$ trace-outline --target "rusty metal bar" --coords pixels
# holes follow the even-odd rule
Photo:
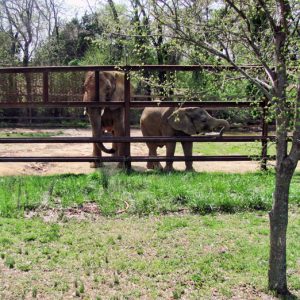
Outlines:
[[[86,66],[53,66],[31,67],[0,67],[0,74],[7,73],[43,73],[44,71],[51,72],[74,72],[99,71],[115,71],[117,66],[111,65],[90,65]],[[135,71],[147,70],[152,71],[185,71],[206,70],[215,72],[219,71],[228,70],[234,71],[238,69],[234,66],[228,65],[214,65],[204,64],[202,65],[142,65],[118,66],[118,70]],[[244,69],[262,70],[264,68],[259,65],[239,65],[239,68]],[[289,67],[288,70],[299,70],[299,67]]]
[[[95,102],[101,102],[99,101],[103,99],[100,99],[99,88],[99,71],[97,70],[95,70]]]
[[[124,108],[125,136],[127,138],[129,138],[129,142],[125,144],[125,167],[127,171],[128,172],[129,172],[131,168],[130,153],[131,155],[130,146],[130,107],[131,103],[130,102],[131,98],[130,83],[130,73],[126,71],[124,78],[124,100],[125,104]]]
[[[122,102],[98,102],[94,102],[72,101],[64,101],[58,102],[50,101],[46,103],[40,102],[17,102],[13,103],[7,102],[0,102],[0,108],[21,108],[34,107],[32,108],[39,107],[51,108],[74,107],[103,107],[118,106],[122,106],[125,104]]]
[[[66,157],[62,156],[55,156],[51,157],[47,156],[38,156],[16,157],[5,157],[0,157],[0,162],[90,162],[94,161],[109,162],[123,162],[125,157],[113,157],[109,156],[95,157],[82,157],[72,156]],[[157,157],[141,156],[133,156],[129,159],[133,162],[143,162],[152,161],[156,162],[161,161],[219,161],[249,161],[260,160],[260,157],[252,157],[245,155],[232,155],[230,156],[189,156],[191,157],[179,156],[170,157],[162,156]],[[275,157],[269,157],[269,159],[275,159]]]
[[[43,102],[46,103],[49,101],[49,73],[46,71],[44,71],[43,74]]]
[[[191,106],[198,107],[202,107],[210,109],[215,108],[235,108],[250,107],[254,104],[250,102],[209,102],[205,101],[201,102],[191,101],[163,101],[159,102],[151,101],[130,101],[130,108],[156,107],[177,107],[181,106],[186,107]],[[70,101],[50,101],[45,103],[41,102],[25,102],[27,103],[19,102],[14,103],[10,102],[0,102],[0,108],[15,108],[38,107],[47,107],[51,108],[56,107],[107,107],[114,106],[112,107],[120,106],[124,106],[124,102],[106,102],[102,101],[96,102]],[[263,102],[259,102],[259,106],[263,107]]]
[[[28,138],[24,137],[20,138],[0,138],[0,144],[19,143],[92,143],[99,142],[110,143],[114,142],[123,143],[128,143],[161,142],[179,142],[183,141],[202,142],[248,142],[261,141],[267,137],[260,136],[224,136],[220,137],[216,136],[196,136],[186,137],[188,136],[180,137],[164,137],[158,136],[144,137],[140,136],[136,137],[130,137],[128,136],[120,137],[102,136],[101,138],[85,137],[34,137]],[[267,138],[270,140],[275,140],[275,136],[268,136]]]
[[[0,74],[5,73],[43,73],[44,71],[51,72],[73,72],[100,71],[115,71],[117,66],[111,65],[90,65],[88,66],[53,66],[31,67],[12,67],[0,68]],[[188,71],[203,70],[201,69],[217,72],[215,71],[232,70],[236,70],[236,67],[229,65],[166,65],[142,65],[144,66],[137,65],[133,65],[129,66],[128,65],[124,66],[118,66],[118,70],[135,71],[139,71],[143,70],[156,71],[158,70],[163,71]],[[241,65],[240,68],[245,69],[262,69],[262,67],[258,65]]]

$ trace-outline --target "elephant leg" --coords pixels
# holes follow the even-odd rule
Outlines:
[[[190,156],[192,156],[192,151],[193,143],[191,142],[181,142],[182,146],[185,157]],[[186,167],[186,171],[194,171],[193,166],[192,167],[193,163],[192,161],[186,161],[185,163]]]
[[[152,156],[157,157],[157,144],[151,143],[147,143],[147,144],[149,151],[149,156]],[[148,161],[147,164],[147,169],[153,169],[162,170],[163,168],[160,162],[152,162]]]
[[[166,156],[169,157],[174,157],[175,150],[176,146],[176,143],[167,143],[166,146]],[[168,172],[174,171],[173,165],[173,161],[167,161],[164,170]]]
[[[102,133],[101,122],[101,114],[98,109],[89,109],[89,117],[92,129],[92,136],[96,138],[101,137]],[[97,143],[93,143],[93,156],[101,158],[102,157],[102,153]],[[94,161],[96,162],[91,162],[90,167],[92,168],[96,168],[103,167],[103,163],[99,161]]]
[[[122,123],[118,120],[117,120],[113,130],[114,134],[114,136],[120,137],[125,136],[125,132],[123,123]],[[124,143],[113,143],[112,147],[116,150],[116,155],[119,156],[125,156],[126,152],[126,144]],[[123,169],[125,168],[125,162],[119,162],[117,166],[118,168]]]

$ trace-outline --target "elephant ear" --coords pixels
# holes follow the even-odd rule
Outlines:
[[[124,101],[124,74],[120,72],[113,71],[111,72],[106,72],[107,76],[107,78],[110,82],[111,83],[111,87],[110,94],[107,101],[118,102]],[[110,109],[111,111],[116,110],[120,108],[119,106],[111,106]]]
[[[172,113],[168,118],[168,122],[171,127],[176,130],[181,131],[189,135],[193,135],[196,134],[196,130],[191,119],[188,115],[185,109],[178,109]]]
[[[184,108],[184,109],[189,117],[193,120],[197,120],[199,122],[207,122],[208,118],[208,113],[203,109],[199,107],[187,107],[189,108]]]
[[[106,88],[105,92],[106,94],[106,101],[113,101],[110,99],[112,99],[116,90],[116,79],[114,75],[114,72],[105,71],[104,70],[103,75],[105,77],[106,85],[105,89]]]

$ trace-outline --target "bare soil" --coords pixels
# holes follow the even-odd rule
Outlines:
[[[3,156],[90,156],[92,149],[91,144],[77,143],[79,144],[4,144],[0,145],[0,157]],[[19,175],[44,175],[57,174],[72,173],[76,174],[81,173],[90,173],[94,171],[88,162],[70,162],[30,163],[6,163],[0,163],[0,175],[4,176]],[[194,162],[194,167],[197,172],[217,172],[236,173],[251,172],[259,170],[259,162],[250,161],[248,162]],[[0,133],[18,133],[53,132],[53,136],[60,132],[64,133],[59,136],[72,137],[91,137],[91,129],[62,129],[25,129],[7,128],[5,129],[0,129]],[[132,155],[147,155],[147,146],[143,143],[136,143],[131,145],[131,151]],[[132,164],[134,170],[142,171],[146,171],[146,163],[137,163]],[[178,170],[185,170],[184,162],[174,162],[174,168]],[[141,132],[137,129],[131,129],[131,136],[140,136]],[[159,149],[159,154],[165,155],[165,148]],[[116,168],[116,163],[105,163],[113,168]]]

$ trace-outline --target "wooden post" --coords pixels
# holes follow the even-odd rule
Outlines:
[[[48,102],[49,100],[49,75],[48,71],[44,71],[43,74],[43,102]]]
[[[99,84],[99,71],[97,70],[95,70],[95,101],[98,102],[100,101]]]
[[[131,99],[130,82],[130,75],[129,71],[125,71],[124,84],[124,109],[125,135],[126,137],[130,137],[130,103]],[[131,172],[131,162],[130,158],[131,154],[130,147],[130,143],[125,143],[125,167],[127,172]]]

